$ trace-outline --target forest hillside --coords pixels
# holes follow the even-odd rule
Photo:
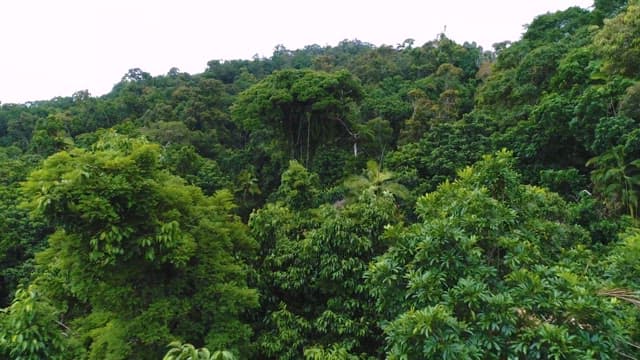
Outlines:
[[[294,51],[278,45],[269,58],[209,62],[203,74],[187,74],[174,67],[165,75],[153,76],[140,69],[130,69],[106,96],[94,97],[85,91],[47,101],[0,105],[0,310],[0,358],[5,359],[494,359],[639,359],[640,354],[640,1],[596,0],[593,9],[571,8],[534,17],[519,41],[495,44],[492,52],[472,43],[458,44],[443,34],[421,46],[410,38],[395,46],[379,46],[348,39],[335,46],[310,45]]]

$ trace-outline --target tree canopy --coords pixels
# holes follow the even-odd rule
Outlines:
[[[640,229],[638,206],[640,187],[640,3],[636,0],[597,0],[590,9],[571,8],[534,17],[525,28],[521,39],[484,49],[475,43],[458,44],[443,34],[421,45],[409,38],[393,46],[346,39],[335,46],[310,45],[294,51],[278,44],[271,56],[246,60],[210,60],[204,73],[190,75],[175,68],[155,77],[139,68],[129,70],[106,95],[97,98],[82,90],[69,96],[21,104],[0,104],[0,359],[434,359],[635,359],[640,347]]]

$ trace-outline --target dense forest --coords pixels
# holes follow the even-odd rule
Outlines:
[[[270,58],[209,62],[205,72],[192,75],[175,68],[160,77],[132,68],[105,96],[93,97],[86,91],[45,101],[0,105],[0,309],[0,358],[7,359],[532,359],[640,359],[640,52],[640,1],[596,0],[592,9],[573,8],[532,18],[519,41],[495,44],[490,52],[473,43],[458,44],[443,34],[419,47],[411,38],[395,46],[377,46],[357,40],[293,50],[278,45]]]

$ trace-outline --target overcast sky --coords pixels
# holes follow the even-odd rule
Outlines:
[[[130,68],[140,68],[154,75],[165,74],[172,66],[193,74],[203,72],[209,60],[249,58],[256,54],[270,56],[275,45],[282,44],[289,49],[297,49],[309,44],[334,45],[344,39],[357,39],[377,45],[395,45],[408,38],[416,39],[416,46],[433,39],[446,28],[446,35],[458,42],[474,41],[488,50],[493,43],[506,40],[518,40],[524,28],[536,15],[573,6],[591,7],[593,0],[438,0],[376,0],[360,1],[338,0],[307,1],[303,0],[184,0],[176,1],[154,0],[0,0],[0,102],[5,103],[48,99],[58,96],[69,96],[76,91],[87,89],[94,97],[108,92]]]

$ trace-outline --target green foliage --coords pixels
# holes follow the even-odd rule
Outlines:
[[[51,351],[30,358],[157,359],[164,355],[181,358],[355,359],[360,358],[631,358],[639,341],[637,301],[637,192],[640,154],[637,1],[596,0],[591,10],[573,8],[534,17],[520,41],[495,44],[495,51],[485,51],[474,43],[457,44],[443,34],[421,46],[408,39],[394,47],[347,39],[336,46],[311,45],[294,51],[278,45],[271,56],[248,60],[210,61],[205,73],[192,75],[173,68],[166,75],[154,76],[132,68],[106,96],[93,97],[86,91],[48,101],[0,105],[0,298],[2,330],[31,323],[25,331],[36,343],[0,332],[0,357]],[[542,185],[557,193],[522,183]]]
[[[625,11],[613,18],[605,21],[605,25],[595,38],[595,43],[600,54],[606,58],[605,67],[606,71],[631,77],[636,77],[640,69],[640,36],[640,4],[633,0],[628,6]]]
[[[593,11],[594,16],[597,20],[600,25],[602,23],[603,19],[612,17],[616,15],[625,8],[628,2],[627,0],[595,0],[594,5],[595,9]]]
[[[605,118],[601,118],[595,130],[594,139],[592,146],[593,151],[598,154],[602,154],[610,150],[618,145],[622,145],[625,140],[625,136],[637,128],[637,123],[630,119],[625,117],[615,117],[611,118],[607,117]]]
[[[389,359],[417,358],[468,359],[482,359],[480,352],[473,343],[467,344],[465,325],[457,321],[445,307],[437,305],[419,310],[411,310],[404,314],[386,329],[389,338],[394,344],[388,355]],[[396,339],[403,339],[397,343]]]
[[[327,142],[345,136],[355,138],[353,114],[353,106],[362,97],[362,90],[358,81],[347,71],[329,73],[307,70],[285,70],[274,73],[240,94],[233,108],[234,115],[239,124],[248,132],[254,144],[269,141],[276,142],[291,158],[295,158],[308,165],[321,141]]]
[[[512,357],[565,358],[587,353],[605,358],[614,356],[621,337],[628,339],[625,322],[613,305],[596,294],[600,283],[584,273],[582,264],[593,264],[598,260],[588,251],[589,241],[584,230],[573,224],[568,205],[556,195],[539,188],[520,185],[518,174],[513,171],[513,159],[510,153],[504,151],[484,158],[472,167],[460,171],[458,181],[443,184],[435,191],[418,199],[417,211],[422,222],[395,233],[394,245],[370,265],[366,276],[379,313],[384,314],[383,327],[387,338],[386,349],[390,358],[507,358]]]
[[[386,153],[388,152],[391,147],[391,143],[393,140],[393,130],[389,121],[383,119],[378,117],[370,120],[360,126],[357,130],[363,141],[363,152],[373,158],[376,158],[381,165],[383,165]]]
[[[304,354],[306,360],[357,360],[361,358],[351,354],[345,349],[338,346],[332,345],[329,349],[325,349],[321,347],[317,347],[305,349]]]
[[[571,120],[570,127],[577,139],[583,143],[585,148],[591,148],[594,140],[595,132],[598,123],[605,117],[617,117],[618,100],[625,90],[630,84],[628,80],[619,77],[615,77],[603,85],[594,85],[586,88],[577,99],[576,106],[574,112],[574,118]]]
[[[592,73],[598,71],[596,57],[592,47],[588,46],[571,49],[559,62],[557,70],[551,79],[550,84],[552,88],[563,91],[580,91],[586,85],[590,83]]]
[[[236,358],[231,352],[224,350],[219,350],[212,353],[206,348],[201,348],[197,349],[191,344],[184,344],[178,341],[175,341],[169,344],[170,349],[163,358],[163,360],[235,360]]]
[[[34,129],[31,141],[30,142],[30,150],[35,153],[46,156],[69,147],[73,145],[73,141],[70,137],[65,128],[65,123],[67,120],[63,114],[56,114],[54,115],[49,115],[47,119],[38,121]]]
[[[403,121],[410,117],[412,109],[411,104],[406,101],[407,93],[411,86],[412,82],[405,79],[400,76],[396,76],[382,79],[381,82],[374,85],[365,86],[361,108],[361,112],[363,119],[371,119],[380,118],[388,121],[396,135]]]
[[[25,289],[17,289],[12,305],[4,310],[4,314],[0,313],[0,353],[3,357],[18,360],[66,359],[73,356],[68,350],[68,346],[63,331],[69,330],[59,320],[59,311],[52,306],[35,286],[31,286]]]
[[[145,141],[108,133],[91,150],[75,149],[53,155],[44,162],[41,168],[33,172],[22,187],[30,200],[26,205],[35,214],[41,215],[58,230],[49,238],[49,248],[38,256],[45,290],[57,301],[68,304],[74,327],[79,329],[74,335],[86,345],[90,358],[121,358],[135,355],[140,359],[159,357],[159,352],[172,336],[188,337],[212,347],[236,349],[245,347],[250,331],[238,318],[242,312],[256,305],[257,295],[245,285],[246,270],[243,261],[254,248],[254,241],[247,236],[244,226],[231,213],[234,207],[230,192],[220,191],[209,197],[159,168],[160,148]]]
[[[39,218],[30,218],[26,210],[17,207],[24,199],[16,187],[7,187],[0,185],[0,307],[7,306],[19,284],[26,284],[31,278],[34,266],[33,261],[34,254],[45,246],[48,229]]]
[[[228,189],[232,188],[232,182],[229,174],[223,171],[217,161],[200,156],[194,147],[187,145],[183,146],[173,145],[165,146],[161,158],[161,166],[170,170],[172,174],[176,175],[186,180],[189,184],[197,186],[206,194],[211,195],[216,191],[224,188]]]
[[[575,200],[580,193],[582,193],[587,186],[587,181],[586,177],[579,173],[578,169],[574,168],[567,168],[569,169],[553,170],[542,170],[540,174],[540,182],[542,186],[551,190],[552,191],[564,196],[567,199]]]
[[[591,22],[591,15],[587,10],[576,7],[572,7],[562,11],[558,11],[554,13],[549,13],[538,16],[527,26],[527,31],[523,36],[523,40],[536,44],[550,44],[561,41],[570,36],[579,29],[587,25]]]
[[[473,114],[460,121],[438,124],[425,133],[419,141],[403,145],[389,155],[386,165],[387,168],[395,173],[397,181],[407,186],[416,194],[434,190],[440,183],[447,179],[452,179],[458,169],[468,165],[479,159],[482,153],[490,150],[491,143],[489,137],[493,128],[492,119],[482,114]]]
[[[624,148],[621,146],[617,146],[597,157],[591,158],[587,164],[596,167],[591,174],[595,189],[609,210],[615,213],[625,208],[628,214],[633,218],[637,216],[638,202],[638,186],[640,186],[640,158],[629,162],[625,159]]]
[[[290,160],[288,169],[282,173],[280,188],[275,194],[277,198],[282,200],[286,206],[293,210],[301,210],[311,208],[317,195],[317,177],[313,174],[308,172],[301,164],[294,160]]]
[[[626,92],[620,103],[620,110],[621,114],[635,120],[636,122],[640,122],[640,82],[633,84],[627,88]]]
[[[402,185],[392,181],[394,177],[393,173],[389,171],[385,171],[381,169],[379,164],[373,160],[367,161],[367,167],[364,175],[358,176],[351,176],[345,180],[345,186],[351,193],[355,197],[359,197],[364,191],[378,196],[385,195],[392,195],[401,200],[406,200],[409,196],[408,190]]]
[[[640,252],[640,233],[637,228],[632,228],[622,235],[622,239],[612,250],[606,260],[607,266],[607,275],[618,287],[632,289],[636,290],[640,288],[637,275],[640,268],[637,259]]]
[[[366,287],[362,285],[362,276],[367,267],[367,262],[387,248],[382,236],[386,227],[391,226],[399,221],[394,199],[390,192],[363,191],[357,198],[346,204],[323,205],[315,209],[295,209],[283,203],[269,204],[251,215],[249,224],[253,234],[261,245],[261,254],[257,267],[263,298],[264,322],[257,331],[262,335],[259,339],[260,351],[269,357],[286,359],[301,358],[304,348],[315,347],[336,346],[343,350],[334,350],[336,356],[344,350],[354,354],[366,353],[376,356],[381,340],[379,331],[374,327],[377,315],[372,307]],[[317,349],[309,352],[318,356]],[[294,169],[299,164],[291,164]]]
[[[0,285],[0,308],[10,305],[14,292],[20,284],[26,285],[31,278],[34,266],[33,261],[34,254],[42,249],[46,242],[45,238],[49,230],[40,218],[30,218],[27,210],[17,207],[21,202],[25,200],[20,191],[18,182],[23,181],[32,167],[41,159],[37,156],[24,154],[18,148],[0,148]]]

